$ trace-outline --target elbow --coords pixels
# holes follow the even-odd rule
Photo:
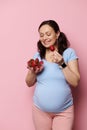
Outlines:
[[[77,81],[78,82],[75,82],[71,85],[75,88],[78,86],[79,82]]]
[[[78,77],[77,85],[77,87],[80,81],[80,74]]]
[[[71,86],[75,88],[78,86],[79,82],[75,81],[69,84],[71,85]]]
[[[77,87],[79,83],[80,79],[80,75],[79,75],[76,80],[77,81],[73,82],[72,86],[75,87]]]
[[[32,82],[31,82],[26,78],[25,80],[26,84],[28,87],[32,87],[33,86]]]

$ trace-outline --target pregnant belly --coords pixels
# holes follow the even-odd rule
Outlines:
[[[60,111],[69,105],[72,99],[71,91],[70,91],[69,87],[65,87],[64,85],[64,87],[60,87],[56,86],[52,87],[51,86],[49,87],[37,87],[34,94],[34,101],[36,105],[40,108],[45,111],[52,112],[56,112]]]

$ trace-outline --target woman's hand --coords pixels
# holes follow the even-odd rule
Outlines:
[[[34,61],[34,59],[30,59],[27,63],[27,67],[31,72],[36,74],[42,71],[43,69],[43,61],[39,61],[39,59],[37,57]]]
[[[39,59],[33,60],[35,59],[30,59],[27,63],[27,68],[30,70],[28,72],[25,80],[28,87],[30,87],[34,85],[36,83],[37,79],[37,74],[43,70],[44,66],[43,67],[43,62],[38,60]]]
[[[30,66],[26,67],[33,73],[37,74],[42,71],[44,67],[43,66],[42,64],[40,67],[35,67],[35,69],[32,67],[28,67]]]
[[[55,50],[53,53],[52,57],[52,61],[59,64],[60,66],[64,61],[64,60],[62,56],[63,55],[61,55]]]
[[[72,85],[74,87],[76,87],[78,85],[80,78],[79,68],[78,64],[78,60],[76,59],[71,61],[70,60],[67,64],[67,65],[68,66],[63,69],[62,70],[66,79],[68,83]],[[52,57],[53,62],[58,63],[61,67],[62,63],[64,63],[64,60],[62,56],[56,51],[54,51]]]

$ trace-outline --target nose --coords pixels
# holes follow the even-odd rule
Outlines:
[[[47,38],[47,36],[45,34],[43,37],[43,40],[46,40]]]

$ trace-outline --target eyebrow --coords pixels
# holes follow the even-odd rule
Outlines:
[[[48,31],[44,33],[48,34],[46,33],[51,33],[51,31]],[[45,34],[42,32],[40,32],[40,34]]]

